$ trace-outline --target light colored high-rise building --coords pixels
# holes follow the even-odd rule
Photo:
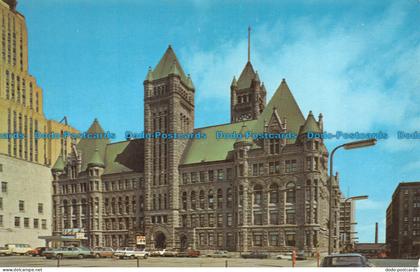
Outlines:
[[[16,10],[17,0],[0,0],[0,126],[0,181],[2,185],[0,192],[0,244],[11,243],[27,243],[33,246],[40,245],[43,241],[38,239],[38,235],[47,235],[51,233],[51,178],[50,166],[61,153],[64,157],[72,149],[68,139],[61,138],[55,139],[37,138],[33,136],[37,133],[51,134],[49,133],[78,132],[66,124],[47,119],[44,114],[43,107],[43,93],[36,80],[28,71],[28,41],[25,17]]]

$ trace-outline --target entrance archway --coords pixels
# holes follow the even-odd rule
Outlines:
[[[161,232],[157,232],[155,235],[155,248],[160,249],[165,249],[166,247],[166,236]]]
[[[188,239],[186,235],[184,233],[182,236],[181,234],[180,241],[180,247],[181,251],[184,251],[188,249]]]

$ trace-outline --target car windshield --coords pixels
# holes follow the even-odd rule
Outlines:
[[[337,256],[335,257],[328,257],[326,258],[326,262],[327,266],[340,267],[359,267],[363,266],[363,263],[361,257],[357,256]]]

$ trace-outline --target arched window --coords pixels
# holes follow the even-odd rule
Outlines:
[[[205,194],[203,190],[201,190],[199,194],[199,201],[200,209],[204,209],[205,207]]]
[[[208,195],[208,205],[209,209],[214,209],[214,199],[213,190],[209,190]]]
[[[222,207],[223,209],[223,193],[222,189],[218,189],[217,194],[217,208],[221,209]]]
[[[118,211],[121,215],[123,212],[123,208],[122,199],[120,196],[118,199]]]
[[[67,200],[63,200],[63,212],[64,216],[67,216],[68,214],[68,202]]]
[[[262,186],[260,185],[255,185],[254,188],[254,199],[253,204],[256,205],[261,205],[262,201]]]
[[[183,210],[187,210],[187,192],[183,192],[182,195],[182,206]]]
[[[233,199],[232,190],[230,187],[227,191],[226,195],[227,201],[226,206],[228,207],[226,208],[230,208],[232,207]]]
[[[191,194],[191,200],[190,198],[191,204],[191,209],[196,209],[196,195],[195,191],[192,191]]]
[[[126,213],[129,213],[130,211],[130,200],[128,196],[126,196],[125,200],[125,204],[126,208],[125,206],[126,210]]]
[[[77,202],[74,198],[72,201],[72,214],[75,215],[77,214]]]
[[[274,204],[279,202],[278,191],[278,185],[274,183],[270,185],[270,203],[274,203]]]
[[[296,200],[296,196],[295,185],[293,182],[289,182],[286,186],[286,202],[288,203],[292,203],[294,204]]]

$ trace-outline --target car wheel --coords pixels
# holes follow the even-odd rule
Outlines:
[[[58,254],[57,256],[56,254],[56,259],[62,259],[63,258],[62,254]]]
[[[96,258],[100,258],[101,257],[99,253],[98,252],[95,256]]]
[[[132,255],[128,258],[133,259],[136,257],[133,255]]]
[[[78,257],[78,259],[83,259],[84,257],[84,255],[80,254],[76,257]]]
[[[144,257],[142,258],[147,259],[148,257],[148,255],[144,255]]]

